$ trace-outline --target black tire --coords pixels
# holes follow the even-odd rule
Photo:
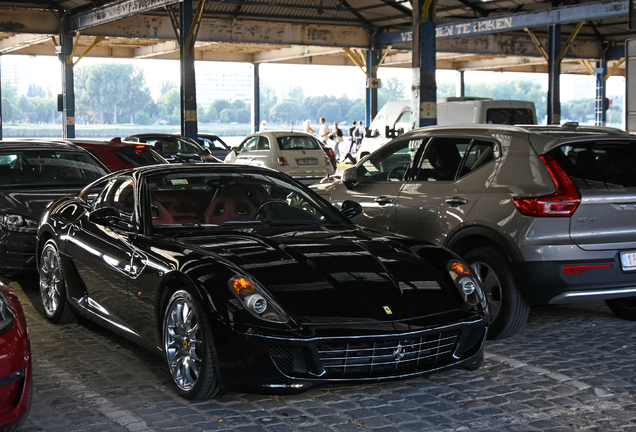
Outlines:
[[[636,297],[627,297],[629,298],[624,298],[608,300],[605,301],[607,305],[614,314],[619,317],[627,320],[636,321]]]
[[[62,264],[57,246],[53,240],[48,240],[45,244],[42,250],[39,261],[39,285],[40,297],[44,312],[45,317],[50,321],[56,324],[67,324],[75,321],[76,318],[67,300],[67,292]]]
[[[198,303],[190,293],[184,290],[179,290],[172,295],[164,312],[163,323],[163,341],[164,357],[173,381],[179,394],[186,399],[207,399],[219,397],[225,392],[218,371],[218,364],[214,344],[208,323]]]
[[[475,249],[467,253],[464,258],[480,279],[486,294],[491,315],[491,320],[488,332],[488,339],[492,340],[505,338],[513,335],[521,329],[528,317],[530,309],[527,303],[519,291],[509,261],[501,252],[493,247],[483,246]]]

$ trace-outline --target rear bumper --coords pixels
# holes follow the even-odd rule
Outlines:
[[[562,261],[527,262],[520,264],[521,274],[525,275],[520,282],[520,287],[526,299],[531,305],[562,304],[596,301],[636,296],[636,271],[622,271],[620,257],[620,250],[611,258]],[[581,266],[584,265],[608,265],[612,267],[586,269],[579,274],[569,275],[564,272],[564,266]]]

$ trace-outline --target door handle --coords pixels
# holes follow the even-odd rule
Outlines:
[[[389,204],[393,202],[393,199],[389,197],[385,196],[380,196],[374,199],[374,201],[379,204],[384,205]]]
[[[467,199],[462,197],[449,197],[451,198],[447,198],[445,202],[450,205],[452,206],[456,206],[465,204],[467,203]]]
[[[76,222],[71,225],[71,227],[73,231],[77,231],[81,230],[82,226],[82,224],[81,220],[77,220]]]

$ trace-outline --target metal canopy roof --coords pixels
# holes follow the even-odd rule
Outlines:
[[[195,59],[200,60],[264,63],[273,62],[342,65],[355,65],[342,48],[367,48],[392,46],[384,62],[385,66],[412,67],[409,38],[412,19],[411,4],[405,0],[208,0],[203,9],[202,19],[195,46]],[[438,69],[547,72],[547,63],[525,28],[529,28],[543,46],[547,48],[547,28],[548,24],[561,23],[563,44],[574,30],[578,21],[585,21],[562,62],[562,73],[590,73],[590,64],[599,58],[603,49],[611,49],[615,60],[621,57],[626,39],[636,37],[636,32],[627,29],[629,0],[591,1],[567,1],[556,7],[548,2],[533,0],[438,0],[436,11]],[[168,9],[178,17],[178,0],[36,0],[16,1],[0,0],[0,54],[55,55],[60,16],[67,14],[71,29],[81,31],[75,56],[84,52],[97,36],[107,37],[86,55],[99,57],[179,59],[178,45]],[[615,73],[624,75],[624,64]],[[465,37],[467,29],[475,30]]]

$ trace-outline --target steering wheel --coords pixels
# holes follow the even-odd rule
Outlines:
[[[407,168],[398,166],[393,168],[388,172],[387,179],[387,181],[402,181],[404,177]]]
[[[286,201],[279,199],[272,199],[264,202],[257,207],[254,211],[251,216],[251,220],[258,220],[257,216],[258,216],[259,212],[266,206],[274,204],[281,204],[286,206],[288,205]]]

